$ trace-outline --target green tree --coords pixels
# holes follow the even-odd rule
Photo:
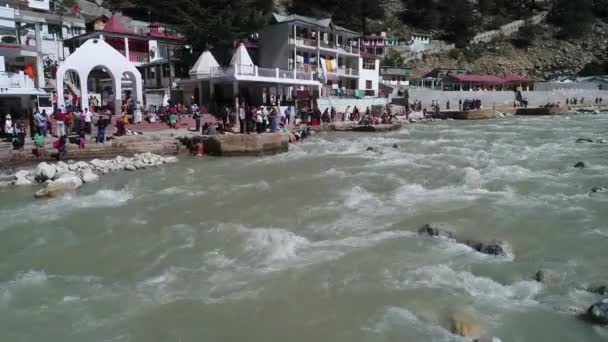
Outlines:
[[[397,51],[394,49],[390,49],[382,60],[381,63],[382,66],[404,66],[405,64],[405,60],[401,54]]]

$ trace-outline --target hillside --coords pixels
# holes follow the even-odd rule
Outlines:
[[[566,74],[587,73],[606,73],[605,66],[608,61],[608,25],[602,22],[596,22],[591,33],[579,38],[566,40],[556,38],[557,28],[547,24],[540,25],[536,28],[540,34],[530,40],[528,47],[521,48],[514,45],[512,39],[504,38],[489,43],[476,45],[439,55],[429,56],[418,62],[412,64],[414,76],[420,77],[435,68],[460,68],[469,70],[474,73],[487,74],[504,74],[513,73],[526,74],[538,79],[544,79],[558,73]]]

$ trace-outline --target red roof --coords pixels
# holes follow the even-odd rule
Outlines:
[[[500,84],[505,81],[501,78],[496,76],[490,75],[472,75],[456,74],[452,74],[447,77],[454,79],[458,82],[471,83],[494,84]]]
[[[133,34],[133,32],[131,32],[125,28],[116,15],[112,15],[112,16],[106,24],[103,30],[103,31],[122,34]]]
[[[507,83],[512,83],[527,82],[530,80],[525,76],[515,74],[511,74],[504,77],[504,82]]]

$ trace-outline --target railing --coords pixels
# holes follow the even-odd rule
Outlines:
[[[375,96],[375,92],[374,90],[370,90],[368,89],[364,91],[364,95],[366,96],[370,96],[371,97]]]
[[[264,68],[258,68],[258,76],[263,77],[276,77],[276,69]]]
[[[336,47],[336,46],[335,42],[330,42],[320,41],[320,46],[323,48],[331,49],[335,49]]]
[[[358,76],[359,74],[359,73],[358,69],[342,67],[339,67],[337,71],[339,75],[350,76]]]
[[[295,70],[309,73],[307,72],[315,72],[317,71],[317,67],[316,65],[308,64],[299,64]]]
[[[129,61],[133,62],[134,63],[148,63],[149,61],[149,53],[142,52],[138,52],[130,51],[129,54]]]
[[[360,53],[360,49],[358,47],[350,46],[340,46],[339,49],[341,52],[346,53],[354,54],[358,54]]]
[[[35,88],[35,82],[22,72],[16,73],[4,72],[0,72],[0,88],[28,88],[30,89]]]
[[[230,76],[249,76],[265,78],[272,78],[306,80],[315,80],[314,73],[310,72],[306,72],[273,68],[275,69],[267,68],[262,68],[252,65],[235,65],[237,66],[223,67],[214,67],[210,68],[208,73],[191,74],[192,77],[205,78],[214,78]]]
[[[294,38],[290,38],[289,40],[289,44],[292,45],[305,46],[317,48],[317,42],[318,41],[309,39],[301,38],[300,39],[299,37],[295,39],[295,44],[294,42]]]

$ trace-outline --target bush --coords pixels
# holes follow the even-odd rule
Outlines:
[[[534,41],[538,35],[541,31],[541,29],[538,25],[534,25],[530,23],[526,23],[525,25],[520,28],[520,30],[513,35],[511,40],[513,45],[519,48],[526,48],[532,45]]]
[[[458,49],[453,49],[448,52],[448,56],[452,59],[457,60],[462,56],[462,52]]]

